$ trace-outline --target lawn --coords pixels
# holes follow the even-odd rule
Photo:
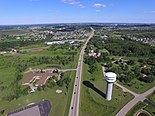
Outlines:
[[[0,87],[1,85],[6,86],[11,84],[11,82],[16,78],[14,76],[15,72],[15,68],[13,67],[8,67],[6,68],[1,68],[0,71]]]
[[[52,115],[55,116],[63,116],[63,115],[67,116],[69,111],[70,104],[72,95],[73,87],[75,76],[76,71],[71,71],[73,72],[66,72],[65,71],[64,76],[69,76],[71,79],[71,81],[68,92],[67,91],[64,83],[63,87],[59,87],[57,86],[51,89],[47,89],[46,91],[37,91],[34,93],[29,94],[24,96],[22,96],[17,99],[15,99],[10,102],[3,100],[2,98],[4,94],[9,94],[11,90],[11,88],[7,88],[3,90],[0,94],[0,112],[3,108],[5,110],[4,114],[8,114],[7,113],[23,107],[31,103],[33,103],[41,101],[43,99],[49,100],[51,102],[52,108],[50,114],[50,116]],[[0,87],[1,85],[6,86],[10,86],[11,82],[13,82],[15,73],[16,72],[15,68],[16,64],[20,58],[21,61],[22,60],[28,60],[30,57],[35,56],[50,56],[52,57],[57,55],[62,56],[67,56],[68,50],[64,49],[59,49],[55,51],[49,51],[45,49],[38,51],[35,49],[37,51],[31,51],[31,49],[35,48],[33,47],[38,48],[42,46],[33,45],[35,46],[30,46],[23,48],[26,52],[27,49],[29,51],[24,54],[20,54],[22,53],[12,55],[8,55],[0,56],[1,57],[0,70]],[[63,69],[72,68],[76,68],[80,50],[80,48],[75,56],[75,60],[66,65],[60,65],[62,68]],[[33,66],[31,67],[34,68],[47,68],[47,66],[51,66],[55,65],[59,66],[59,64],[57,62],[54,64],[44,64]],[[64,90],[62,94],[58,94],[55,92],[58,89]],[[2,61],[8,61],[6,62],[10,64],[10,66],[8,66]],[[25,79],[27,74],[22,73],[24,74],[24,77]],[[76,50],[71,50],[71,52],[74,51]],[[15,66],[13,67],[9,67],[11,66]]]
[[[142,102],[140,102],[136,104],[126,115],[127,116],[134,116],[135,114],[136,113],[141,110],[143,110],[148,112],[153,116],[155,115],[155,108]]]
[[[134,116],[134,114],[140,110],[145,107],[145,103],[141,102],[137,103],[126,115],[127,116]]]
[[[52,108],[51,112],[49,113],[52,115],[61,115],[59,116],[63,115],[63,114],[65,110],[65,106],[67,98],[64,93],[60,94],[56,94],[56,89],[60,89],[64,91],[65,91],[65,87],[60,88],[56,87],[55,88],[46,90],[47,91],[42,91],[40,92],[38,91],[34,93],[29,94],[25,96],[23,96],[16,100],[10,101],[12,102],[0,101],[1,102],[0,109],[5,109],[5,113],[9,113],[7,112],[13,111],[19,108],[21,108],[31,103],[39,102],[40,101],[44,99],[49,100],[51,102]],[[60,113],[58,110],[58,109],[62,111]]]
[[[155,93],[152,94],[147,97],[151,102],[155,103]]]
[[[49,100],[51,102],[52,108],[50,114],[50,116],[63,116],[65,114],[66,116],[68,115],[69,107],[71,99],[72,91],[73,87],[72,87],[74,82],[75,76],[75,72],[66,72],[65,74],[65,78],[66,76],[70,76],[71,80],[70,87],[69,85],[69,90],[65,96],[66,88],[64,84],[62,87],[59,87],[57,86],[51,89],[48,89],[44,91],[37,91],[34,93],[29,94],[25,96],[22,96],[16,100],[14,100],[10,102],[2,100],[0,100],[0,109],[5,109],[5,114],[7,114],[9,112],[16,110],[16,109],[24,107],[29,104],[32,103],[38,102],[44,99],[47,100]],[[56,93],[56,90],[59,89],[63,91],[63,93],[59,94]]]
[[[133,79],[130,83],[126,84],[119,82],[120,84],[133,91],[139,94],[140,94],[146,91],[155,86],[155,82],[151,83],[147,83],[140,81],[136,79]]]
[[[94,89],[89,88],[82,83],[81,87],[80,106],[80,116],[115,116],[118,111],[127,103],[134,97],[132,95],[128,93],[124,93],[119,87],[115,86],[114,85],[113,92],[113,97],[111,101],[108,101],[105,99],[106,83],[103,76],[102,69],[101,65],[98,64],[98,70],[94,76],[95,76],[95,81],[92,81],[91,78],[92,78],[89,72],[88,71],[88,65],[84,64],[83,67],[82,81],[84,81],[90,84],[91,85],[93,84],[96,89],[97,91],[98,89],[98,93],[93,90]],[[98,94],[99,93],[101,94]]]
[[[80,51],[82,49],[70,50],[70,51],[66,49],[62,49],[60,48],[54,51],[50,51],[46,49],[44,49],[40,51],[31,51],[28,50],[32,49],[33,48],[29,46],[27,49],[25,46],[24,51],[25,51],[30,51],[24,53],[25,54],[17,54],[13,56],[19,57],[23,60],[30,59],[28,58],[35,57],[40,57],[45,56],[52,57],[59,56],[61,57],[66,56],[66,57],[70,55],[72,55],[73,52],[75,52],[78,54],[74,55],[74,61],[70,62],[70,63],[65,65],[61,65],[62,68],[65,69],[75,69],[77,65],[77,62],[79,57]],[[34,66],[34,68],[46,68],[48,66],[54,65],[52,64],[42,64],[40,65]],[[59,65],[59,63],[57,62],[55,62],[55,65]],[[43,48],[44,48],[46,47],[41,47],[40,49]],[[35,45],[36,48],[34,49],[37,49],[37,45],[36,47]],[[39,46],[38,48],[39,50]]]
[[[75,71],[71,71],[73,72],[65,72],[65,77],[68,76],[71,78],[71,82],[67,94],[65,94],[67,90],[66,89],[65,84],[61,87],[59,87],[57,86],[51,89],[47,89],[46,91],[37,91],[34,93],[29,94],[24,96],[21,96],[17,99],[15,99],[10,102],[1,99],[2,98],[4,94],[9,94],[12,90],[11,86],[5,89],[1,92],[0,91],[0,112],[3,108],[5,111],[3,115],[5,115],[9,112],[13,111],[19,108],[21,108],[31,103],[38,102],[42,100],[43,99],[49,100],[51,102],[52,108],[50,115],[57,116],[63,116],[63,115],[67,116],[69,111],[70,104],[72,95],[73,87],[75,76]],[[16,71],[15,67],[18,62],[18,60],[27,60],[32,57],[35,56],[50,56],[52,57],[57,55],[62,56],[67,56],[68,52],[69,53],[68,50],[64,49],[59,49],[55,51],[49,51],[45,49],[44,49],[40,51],[30,51],[31,49],[36,48],[34,49],[41,47],[40,45],[33,45],[35,46],[30,46],[23,48],[22,49],[26,51],[27,50],[29,51],[27,52],[23,54],[20,53],[12,55],[8,55],[0,56],[0,86],[4,86],[12,84],[10,83],[15,79],[14,75]],[[77,54],[76,54],[73,61],[66,65],[60,65],[62,68],[63,69],[67,69],[71,68],[75,69],[76,68],[79,55],[80,49],[76,50]],[[47,66],[51,66],[55,65],[59,66],[59,63],[57,62],[54,63],[56,64],[44,64],[33,66],[35,67],[31,66],[29,67],[36,68],[47,68]],[[58,94],[55,92],[58,89],[64,90],[62,94]],[[22,71],[22,74],[24,74],[24,78],[26,77],[26,73],[25,75]],[[75,50],[70,50],[74,52]],[[68,54],[71,55],[73,55],[72,54]],[[9,66],[7,65],[8,63],[9,65]]]

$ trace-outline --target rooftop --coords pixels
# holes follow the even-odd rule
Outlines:
[[[35,78],[36,82],[35,84],[43,86],[41,85],[44,85],[46,82],[46,80],[53,76],[56,76],[56,74],[48,73],[36,73],[29,76],[29,77],[22,81],[23,84],[27,84],[31,83]]]
[[[43,101],[42,101],[38,103],[24,107],[25,108],[17,109],[16,111],[8,113],[8,116],[48,116],[49,113],[51,109],[51,105],[49,101],[47,100]]]

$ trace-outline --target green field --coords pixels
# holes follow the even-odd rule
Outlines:
[[[46,88],[46,89],[41,91],[37,91],[34,93],[29,94],[25,95],[21,95],[19,98],[11,100],[11,101],[4,100],[3,97],[7,95],[9,96],[12,91],[16,85],[12,85],[12,84],[16,79],[15,73],[16,73],[18,64],[22,64],[23,62],[28,63],[28,68],[22,72],[20,73],[23,74],[23,78],[27,78],[28,73],[22,73],[29,70],[28,69],[29,67],[34,68],[42,68],[40,69],[46,68],[49,66],[61,66],[61,69],[74,69],[76,68],[80,49],[68,50],[68,48],[60,48],[56,50],[48,50],[49,47],[40,45],[33,45],[22,48],[20,48],[22,52],[20,53],[14,54],[0,55],[0,87],[5,87],[4,91],[0,91],[0,111],[5,110],[4,114],[0,114],[1,115],[5,115],[9,112],[16,110],[16,109],[24,107],[29,104],[38,102],[44,99],[50,101],[52,106],[52,109],[50,113],[50,116],[63,116],[63,115],[67,116],[68,114],[70,104],[72,95],[73,87],[75,76],[75,71],[69,72],[65,72],[64,74],[64,78],[66,77],[70,77],[71,81],[69,85],[68,91],[67,91],[65,83],[64,83],[62,87],[61,87],[57,85],[51,89],[50,88]],[[35,63],[29,63],[29,59],[36,57],[36,58],[43,57],[52,57],[50,58],[57,56],[62,57],[66,57],[73,54],[71,52],[75,52],[73,60],[67,64],[64,65],[60,64],[58,60],[55,60],[55,62],[50,64],[46,63],[40,64],[38,66],[37,62]],[[57,88],[63,91],[63,93],[59,94],[56,93]],[[21,79],[17,84],[21,86]],[[23,89],[27,86],[22,86]]]
[[[155,93],[152,94],[147,97],[151,102],[155,103]]]
[[[130,82],[124,82],[124,83],[119,81],[118,79],[118,83],[135,92],[136,93],[140,94],[148,90],[154,86],[155,85],[155,81],[150,83],[147,83],[143,81],[140,81],[136,75],[133,75],[133,76]],[[121,58],[124,59],[129,60],[133,60],[135,62],[134,65],[126,65],[128,66],[128,70],[124,71],[120,70],[118,70],[120,67],[118,64],[112,63],[112,69],[115,69],[116,73],[118,73],[118,78],[120,78],[121,72],[123,75],[123,72],[128,72],[126,71],[132,70],[136,67],[140,67],[140,63],[138,62],[137,61],[138,58],[134,57],[122,57],[116,56],[112,56],[110,57],[116,59],[114,60],[118,59],[117,60]],[[132,71],[132,73],[136,74],[136,71]],[[151,66],[147,65],[145,66],[149,67]]]
[[[140,94],[150,89],[155,86],[155,82],[151,83],[147,83],[140,81],[136,79],[134,79],[129,83],[127,83],[132,85],[129,86],[126,84],[119,82],[120,84],[133,91],[139,94]]]
[[[141,110],[147,111],[147,112],[153,116],[155,115],[155,108],[146,104],[142,102],[140,102],[136,104],[126,115],[127,116],[133,116]]]
[[[11,67],[7,67],[9,68],[4,68],[0,69],[0,86],[2,83],[4,87],[5,86],[10,85],[12,81],[10,80],[12,80],[16,77],[14,77],[15,72],[15,68]]]
[[[0,109],[4,109],[5,110],[5,114],[9,113],[8,112],[16,110],[16,109],[24,107],[29,104],[32,103],[38,102],[44,99],[45,100],[49,100],[51,102],[52,108],[50,114],[50,116],[63,116],[65,114],[67,116],[69,110],[70,101],[72,93],[72,87],[74,80],[75,76],[75,72],[69,72],[65,73],[65,76],[69,76],[71,78],[71,82],[69,88],[69,90],[65,96],[66,89],[65,85],[61,87],[57,87],[57,86],[51,89],[48,89],[44,91],[37,91],[34,93],[29,94],[25,96],[22,96],[19,98],[10,102],[2,100],[0,100]],[[63,93],[59,94],[56,93],[56,90],[59,89],[63,91]]]
[[[86,81],[91,85],[93,84],[96,89],[100,94],[99,94],[95,91],[93,89],[89,88],[82,83],[81,88],[81,95],[80,100],[81,98],[80,105],[80,116],[115,116],[118,111],[127,103],[134,97],[132,95],[128,93],[124,93],[119,87],[115,86],[114,85],[113,92],[113,97],[111,101],[107,101],[104,96],[105,95],[106,87],[106,83],[103,76],[102,69],[101,65],[98,64],[98,69],[93,76],[95,76],[95,81],[92,81],[91,78],[92,78],[89,72],[88,71],[88,65],[84,64],[83,67],[82,81]]]
[[[75,70],[77,63],[78,58],[80,51],[80,49],[70,50],[69,50],[65,48],[64,49],[60,48],[56,49],[57,48],[53,48],[57,50],[48,50],[49,47],[47,46],[36,45],[32,45],[32,46],[25,47],[20,50],[23,51],[23,54],[17,54],[14,56],[20,57],[24,60],[29,58],[32,57],[44,57],[42,56],[47,57],[45,56],[50,57],[54,57],[58,56],[63,57],[71,55],[75,52],[76,54],[74,57],[74,61],[69,63],[70,64],[62,65],[60,66],[65,69],[74,68]],[[46,67],[54,64],[41,64],[43,65],[38,65],[34,67],[41,68],[46,68]],[[59,65],[59,63],[57,62],[53,63],[56,65]],[[33,50],[36,49],[37,49],[38,47],[38,50]]]

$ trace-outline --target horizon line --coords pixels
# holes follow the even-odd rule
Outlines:
[[[54,23],[38,23],[24,24],[3,24],[5,25],[1,24],[0,25],[1,26],[28,26],[32,25],[30,26],[35,25],[49,25],[62,24],[151,24],[149,25],[155,24],[155,23],[151,23],[141,22],[136,23],[138,22],[133,23],[135,22],[70,22],[72,23],[67,22],[69,23],[65,22],[67,23],[63,22],[65,23],[61,22],[56,23],[58,22]]]

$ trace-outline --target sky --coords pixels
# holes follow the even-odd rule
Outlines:
[[[46,24],[51,23],[49,24],[56,23],[84,23],[88,22],[113,23],[155,23],[155,0],[0,0],[0,25],[6,25],[27,24]]]

